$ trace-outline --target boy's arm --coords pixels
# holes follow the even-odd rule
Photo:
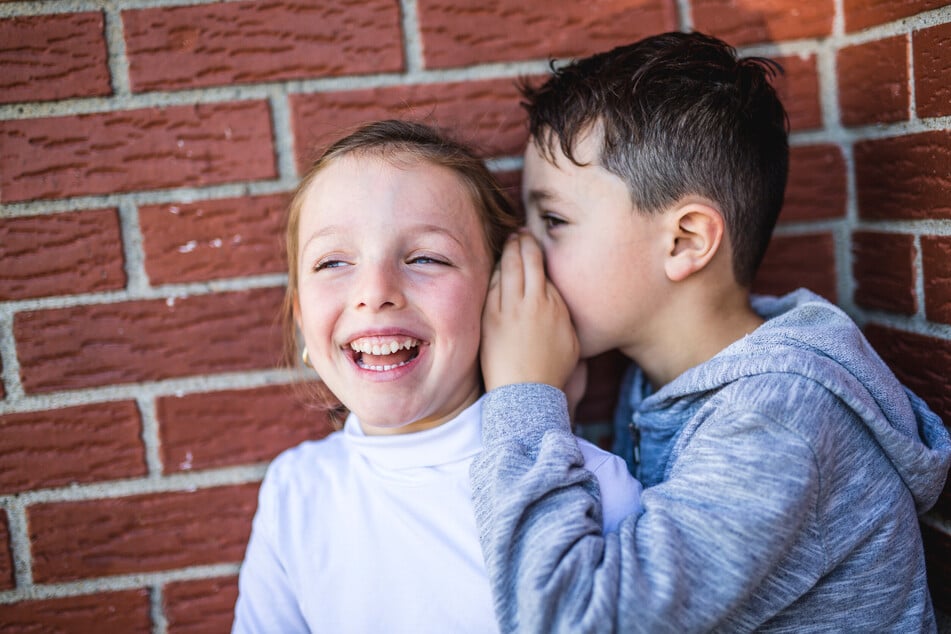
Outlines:
[[[643,493],[644,511],[623,521],[619,533],[602,536],[594,476],[582,467],[582,458],[569,424],[564,394],[550,385],[562,385],[575,361],[553,358],[552,351],[563,336],[544,331],[544,327],[561,328],[566,320],[560,300],[551,299],[551,289],[537,278],[543,274],[538,248],[525,237],[507,245],[500,278],[493,281],[484,319],[483,367],[490,392],[484,401],[484,450],[474,461],[472,471],[476,514],[502,632],[690,631],[715,629],[729,623],[750,630],[759,623],[734,620],[737,608],[759,601],[764,619],[780,610],[800,588],[762,593],[763,580],[790,556],[793,543],[814,509],[818,478],[811,449],[780,426],[747,415],[710,422],[690,442],[691,458],[682,457],[668,481]],[[509,283],[508,276],[517,267],[525,276]],[[796,557],[824,558],[824,553],[795,553]],[[811,584],[816,579],[803,578],[796,583]]]

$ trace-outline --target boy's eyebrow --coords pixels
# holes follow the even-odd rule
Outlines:
[[[555,193],[545,189],[532,189],[528,191],[527,200],[531,202],[541,202],[555,200],[559,199]]]

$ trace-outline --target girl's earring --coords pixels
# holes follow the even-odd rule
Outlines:
[[[308,367],[312,367],[311,366],[309,359],[308,352],[306,346],[303,349],[302,356],[302,360],[304,365]]]

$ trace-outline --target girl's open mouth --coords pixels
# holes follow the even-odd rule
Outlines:
[[[357,366],[363,369],[379,372],[389,371],[407,364],[418,356],[420,341],[409,337],[367,337],[352,341],[349,345],[353,359]]]

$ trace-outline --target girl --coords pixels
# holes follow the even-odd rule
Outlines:
[[[341,431],[284,452],[270,466],[262,486],[246,557],[240,573],[234,632],[495,632],[497,627],[470,498],[469,465],[481,448],[479,343],[482,310],[493,266],[515,224],[514,214],[491,174],[469,150],[425,125],[386,120],[365,127],[333,144],[302,180],[290,205],[286,236],[289,277],[284,314],[288,348],[297,352],[296,332],[303,337],[303,363],[313,366],[324,385],[350,411]],[[638,504],[640,488],[620,459],[579,440],[586,466],[600,478],[606,529],[610,530]]]

